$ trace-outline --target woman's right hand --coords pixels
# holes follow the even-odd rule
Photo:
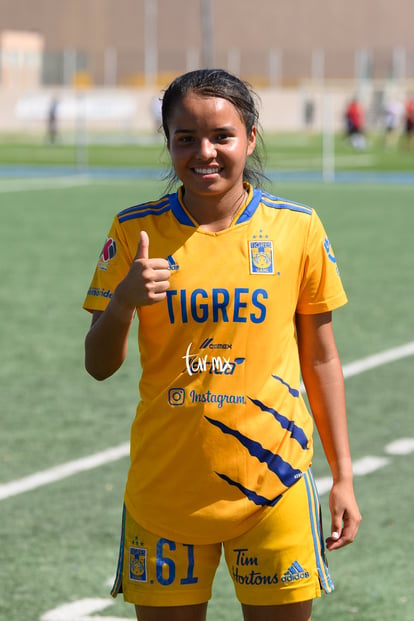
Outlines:
[[[149,239],[148,235],[145,231],[141,231],[137,252],[130,267],[128,274],[125,278],[117,287],[114,293],[114,297],[117,304],[131,310],[137,307],[154,304],[164,299],[169,286],[169,281],[171,273],[168,261],[163,258],[149,258]]]

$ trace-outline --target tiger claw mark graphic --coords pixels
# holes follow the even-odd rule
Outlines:
[[[272,507],[276,505],[278,501],[282,498],[282,494],[278,495],[277,497],[272,500],[258,494],[252,490],[249,489],[225,475],[226,474],[215,472],[218,476],[231,485],[236,487],[251,501],[260,506],[270,506]]]
[[[272,375],[273,378],[281,382],[283,385],[287,387],[288,391],[293,397],[298,398],[300,393],[299,394],[299,390],[296,389],[291,387],[290,385],[279,376],[275,375]]]
[[[257,459],[262,463],[266,464],[270,471],[274,473],[286,487],[290,487],[297,479],[301,477],[303,473],[298,469],[294,469],[289,463],[285,461],[278,455],[263,447],[260,443],[249,438],[237,430],[230,428],[222,422],[205,416],[205,418],[212,424],[219,428],[223,433],[228,434],[234,437],[248,450],[249,454]]]
[[[290,433],[291,438],[298,442],[302,449],[308,450],[308,445],[309,441],[302,429],[299,427],[292,421],[278,412],[276,410],[265,405],[261,402],[259,400],[248,397],[251,402],[262,410],[271,414],[278,421],[282,428],[288,430]]]

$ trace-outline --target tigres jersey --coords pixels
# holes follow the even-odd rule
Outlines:
[[[295,313],[322,313],[343,305],[346,301],[333,250],[317,214],[311,208],[279,198],[248,186],[249,196],[229,228],[215,233],[200,229],[184,207],[180,192],[122,211],[115,217],[84,304],[87,310],[104,310],[117,284],[124,278],[137,251],[140,229],[148,232],[150,257],[167,257],[172,273],[165,301],[138,308],[138,338],[141,360],[140,399],[131,432],[131,462],[125,495],[126,506],[135,520],[154,533],[182,542],[209,543],[231,538],[247,530],[262,517],[266,507],[274,506],[286,489],[296,482],[311,465],[313,422],[300,393],[300,369],[295,330]]]

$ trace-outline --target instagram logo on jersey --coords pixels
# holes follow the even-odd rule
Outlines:
[[[170,388],[168,392],[168,403],[173,406],[180,406],[184,405],[185,399],[185,390],[182,388],[175,387],[177,388]]]

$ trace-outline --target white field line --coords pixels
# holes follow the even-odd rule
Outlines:
[[[345,379],[362,373],[377,367],[414,355],[414,341],[413,341],[399,347],[393,348],[383,352],[376,354],[370,356],[348,364],[343,366],[343,372]]]
[[[301,170],[305,169],[314,170],[320,170],[321,166],[322,158],[320,155],[301,158],[289,158],[284,155],[278,159],[275,160],[275,169],[279,172]],[[343,165],[356,163],[358,167],[363,168],[371,165],[375,162],[375,158],[368,154],[364,155],[360,155],[357,159],[351,155],[336,156],[335,160],[337,164]]]
[[[388,465],[392,461],[389,458],[376,456],[367,456],[353,462],[353,476],[364,476]],[[316,485],[320,495],[327,493],[332,487],[332,477],[322,477],[316,479]]]
[[[0,500],[14,496],[69,477],[81,472],[93,469],[128,456],[129,452],[129,443],[124,443],[116,447],[45,470],[15,481],[0,485]],[[414,341],[404,345],[367,357],[344,366],[343,371],[345,379],[391,362],[414,355]],[[354,463],[354,471],[356,475],[362,475],[384,466],[389,462],[388,458],[367,457]],[[410,439],[402,439],[388,445],[387,449],[390,454],[408,454],[414,450],[414,441]],[[316,481],[321,495],[330,489],[331,480],[328,476]]]
[[[19,480],[13,481],[6,484],[0,485],[0,500],[26,492],[40,487],[69,477],[81,472],[90,470],[120,459],[129,455],[129,443],[125,443],[120,445],[89,456],[65,463],[55,467],[45,470],[39,472]]]
[[[384,351],[361,359],[354,362],[343,365],[343,375],[345,379],[349,378],[383,365],[414,355],[414,340],[401,346]],[[301,383],[301,390],[304,391],[304,387]]]
[[[73,187],[85,185],[91,183],[91,179],[85,175],[73,175],[66,177],[51,177],[27,179],[3,179],[0,183],[0,193],[41,190],[52,189],[59,189],[67,187]]]
[[[404,438],[397,440],[390,443],[385,447],[385,452],[391,455],[405,455],[409,454],[414,451],[414,438]]]
[[[123,621],[119,618],[111,617],[95,616],[93,613],[102,611],[111,606],[114,600],[98,598],[87,598],[61,605],[49,611],[41,616],[41,621],[101,621],[105,620],[110,621]]]

